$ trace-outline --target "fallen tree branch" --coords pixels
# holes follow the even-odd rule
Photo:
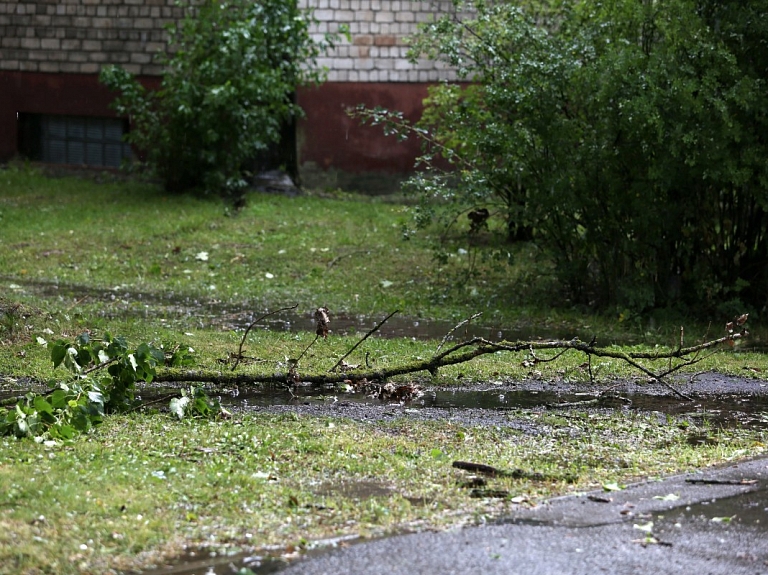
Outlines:
[[[694,478],[690,478],[685,480],[686,483],[708,485],[753,485],[758,483],[758,479],[737,479],[733,480],[727,479],[716,479]]]
[[[478,312],[463,320],[446,333],[446,334],[442,339],[435,352],[439,352],[450,336],[458,329],[467,324],[473,320],[481,316],[483,312]]]
[[[585,343],[576,338],[569,340],[495,342],[479,337],[458,343],[429,358],[410,363],[373,370],[355,372],[354,380],[383,381],[396,376],[425,372],[435,375],[439,368],[464,363],[484,355],[500,352],[514,352],[528,351],[533,354],[537,350],[555,350],[559,352],[552,359],[556,359],[566,351],[573,350],[586,354],[591,364],[591,357],[611,358],[621,360],[650,377],[683,399],[691,400],[663,378],[686,366],[695,364],[711,354],[701,356],[700,352],[713,349],[724,343],[732,344],[747,335],[746,330],[686,348],[678,347],[670,351],[638,352],[626,352],[614,349],[595,347],[594,342]],[[154,380],[158,382],[204,382],[221,385],[236,384],[240,385],[269,384],[284,385],[290,373],[257,374],[225,374],[213,371],[186,371],[167,369],[158,373]],[[393,312],[370,331],[346,354],[340,359],[328,373],[301,376],[300,382],[316,385],[335,384],[349,379],[349,374],[333,372],[342,361],[397,311]],[[664,359],[680,359],[680,363],[657,373],[640,363],[640,360],[656,361]],[[293,306],[276,311],[293,309],[297,306]]]

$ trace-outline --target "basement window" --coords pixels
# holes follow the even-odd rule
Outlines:
[[[132,158],[130,146],[122,141],[123,136],[128,130],[128,121],[114,118],[35,114],[19,114],[19,150],[21,154],[33,160],[54,164],[63,164],[96,167],[119,168],[123,160]]]

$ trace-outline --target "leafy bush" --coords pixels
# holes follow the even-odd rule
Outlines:
[[[132,128],[126,139],[137,148],[171,191],[201,188],[212,191],[236,191],[244,187],[243,166],[260,151],[279,140],[283,123],[301,114],[301,109],[293,102],[292,93],[298,85],[320,81],[322,75],[314,65],[317,57],[334,39],[330,36],[318,42],[309,35],[310,14],[299,9],[295,0],[205,0],[188,4],[188,15],[178,27],[168,27],[170,55],[160,57],[166,68],[160,89],[153,92],[144,88],[136,78],[119,66],[104,67],[100,79],[107,87],[120,93],[113,106],[121,116],[131,116]]]
[[[422,161],[428,168],[411,183],[423,194],[422,224],[442,217],[452,222],[458,213],[485,206],[504,219],[510,240],[532,238],[549,250],[570,301],[639,310],[684,303],[702,312],[747,303],[754,309],[764,308],[768,291],[768,138],[768,89],[768,56],[763,48],[768,40],[767,2],[723,3],[706,0],[580,2],[559,4],[545,11],[546,3],[455,2],[455,12],[423,26],[413,43],[412,54],[438,58],[455,67],[464,83],[447,83],[431,88],[423,117],[416,126],[408,125],[398,114],[379,110],[357,110],[357,114],[400,134],[416,134],[425,143]]]

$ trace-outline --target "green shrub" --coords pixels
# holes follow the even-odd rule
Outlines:
[[[510,240],[532,238],[550,253],[570,301],[641,311],[656,307],[685,304],[696,310],[764,308],[768,291],[768,138],[768,105],[767,2],[721,3],[708,0],[569,2],[545,10],[546,3],[456,2],[454,12],[424,25],[413,42],[412,54],[437,58],[456,68],[463,83],[446,83],[431,88],[422,121],[411,127],[399,115],[380,110],[358,110],[358,114],[395,132],[417,134],[425,144],[422,162],[429,168],[412,182],[423,198],[421,222],[454,221],[457,214],[482,206],[504,220]],[[448,173],[439,167],[449,162]]]
[[[176,27],[168,27],[170,55],[160,57],[166,68],[160,89],[155,91],[146,90],[136,78],[119,66],[104,67],[100,79],[107,87],[120,93],[113,106],[120,115],[131,117],[132,128],[126,139],[137,148],[170,191],[202,188],[211,191],[234,192],[244,187],[243,167],[259,153],[279,140],[283,123],[302,114],[291,95],[298,85],[321,81],[322,75],[315,65],[316,57],[334,40],[330,35],[323,41],[315,41],[309,33],[311,14],[298,8],[295,0],[206,0],[188,5],[188,16]]]

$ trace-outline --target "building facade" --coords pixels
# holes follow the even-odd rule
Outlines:
[[[21,154],[45,162],[114,167],[131,151],[119,140],[128,124],[108,107],[115,96],[98,83],[98,74],[103,65],[120,64],[150,88],[159,85],[162,69],[155,56],[166,49],[166,26],[177,22],[185,13],[173,0],[0,0],[0,162]],[[362,104],[400,110],[410,119],[417,119],[429,84],[453,77],[452,71],[431,60],[408,63],[406,38],[415,32],[417,25],[434,17],[449,4],[403,0],[298,0],[303,6],[312,8],[317,21],[311,32],[319,36],[346,26],[350,35],[318,62],[328,69],[328,81],[317,88],[299,88],[296,97],[307,116],[296,127],[296,152],[299,175],[305,185],[375,192],[389,189],[412,170],[419,144],[413,140],[399,143],[376,128],[364,127],[346,115],[345,108]]]

